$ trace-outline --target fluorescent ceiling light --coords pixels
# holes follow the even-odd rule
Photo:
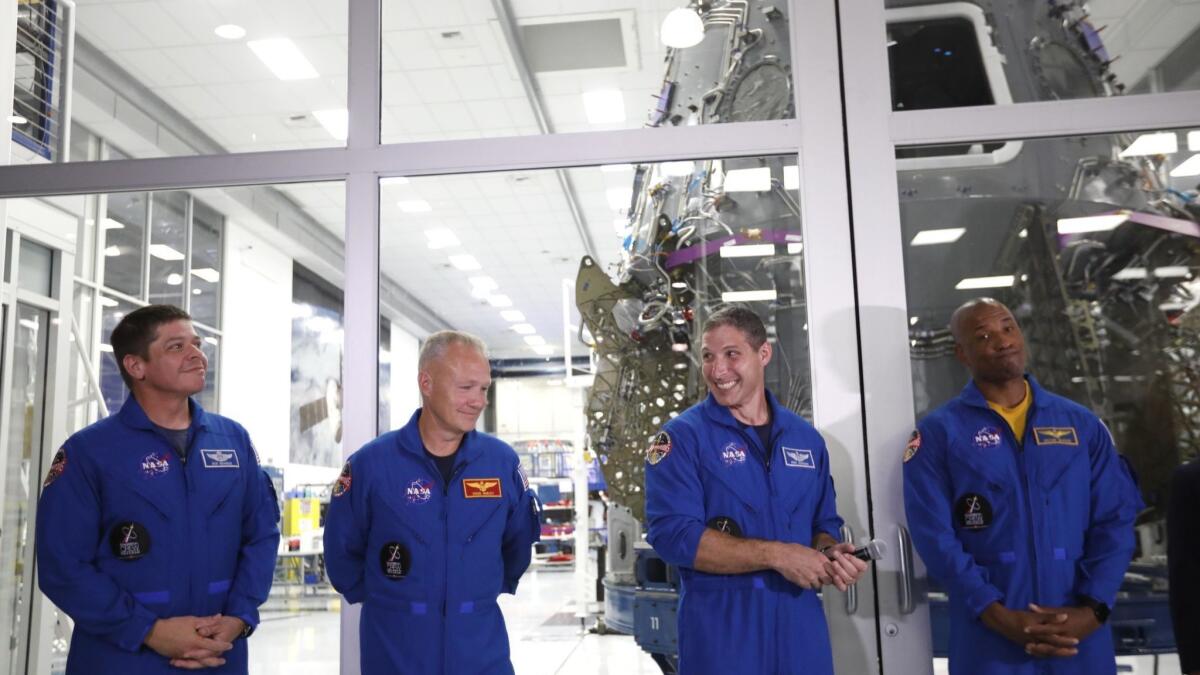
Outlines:
[[[99,343],[99,351],[103,353],[113,353],[114,351],[113,347],[109,344],[103,343]]]
[[[105,247],[104,253],[106,257],[115,257],[121,255],[121,248],[115,245]]]
[[[536,335],[529,335],[524,337],[524,341],[531,346],[540,346],[545,345],[545,340],[543,337]]]
[[[119,303],[115,300],[105,296],[101,296],[99,300],[99,304],[104,307],[116,307]]]
[[[1153,269],[1154,276],[1160,278],[1183,278],[1189,276],[1191,272],[1189,268],[1185,266],[1164,266]]]
[[[695,10],[689,7],[680,7],[670,11],[664,19],[660,29],[660,38],[664,45],[674,48],[686,48],[694,46],[702,41],[704,36],[704,27],[703,22]]]
[[[787,253],[790,255],[795,255],[800,254],[803,250],[803,244],[798,242],[787,243]]]
[[[192,294],[195,295],[200,295],[203,291],[199,288],[193,288],[192,290]]]
[[[504,320],[510,322],[521,322],[525,321],[525,317],[523,313],[518,310],[505,310],[500,312],[501,315]]]
[[[469,278],[468,281],[473,288],[490,291],[498,289],[498,284],[491,276],[474,276]]]
[[[725,258],[753,257],[770,256],[775,254],[775,246],[772,244],[755,244],[753,245],[727,245],[720,247],[720,257]]]
[[[153,244],[149,246],[149,254],[161,260],[170,262],[183,260],[185,256],[180,252],[170,246],[162,244]]]
[[[1174,132],[1143,134],[1137,137],[1133,143],[1118,154],[1122,158],[1138,156],[1145,156],[1171,154],[1177,152],[1177,138]]]
[[[615,210],[624,211],[630,207],[630,203],[632,199],[632,187],[618,187],[616,188],[610,188],[606,190],[606,198],[610,208]]]
[[[758,167],[760,168],[736,169],[726,172],[724,179],[724,192],[762,192],[771,190],[771,176],[769,167]]]
[[[523,335],[531,335],[536,333],[536,329],[532,324],[526,323],[519,323],[511,326],[511,329],[516,332]]]
[[[915,316],[911,316],[909,321],[910,325],[910,326],[915,325],[919,322],[919,317]]]
[[[469,254],[458,254],[449,256],[449,261],[451,265],[460,270],[468,271],[481,269],[481,266],[475,257]]]
[[[263,40],[250,41],[246,44],[277,78],[286,81],[310,79],[317,78],[318,74],[314,67],[304,56],[294,42],[286,38],[276,38]]]
[[[215,269],[205,267],[207,268],[198,268],[191,270],[191,274],[201,279],[210,283],[217,283],[220,278],[219,272]]]
[[[1128,212],[1119,212],[1115,214],[1059,219],[1057,223],[1057,230],[1059,234],[1072,234],[1112,230],[1123,223],[1128,219]]]
[[[602,172],[609,173],[615,173],[631,171],[635,168],[633,164],[608,164],[598,166]]]
[[[124,229],[124,225],[118,221],[107,217],[102,219],[102,225],[105,230]]]
[[[674,177],[681,177],[688,176],[693,172],[694,166],[694,161],[675,161],[673,162],[665,162],[660,165],[660,169],[665,176]]]
[[[589,123],[596,124],[616,123],[625,121],[626,117],[623,93],[618,90],[596,90],[582,93],[582,97],[586,115]]]
[[[771,301],[777,299],[777,292],[774,290],[755,290],[751,291],[722,292],[722,302]]]
[[[6,117],[7,121],[14,125],[22,125],[28,123],[28,119],[21,115],[15,113]]]
[[[1200,152],[1200,130],[1196,131],[1189,131],[1187,135],[1187,143],[1189,151]]]
[[[799,173],[797,165],[786,165],[783,167],[784,187],[787,190],[799,190]]]
[[[947,228],[943,229],[924,230],[917,233],[910,243],[910,246],[919,246],[952,243],[958,240],[965,232],[965,228]]]
[[[453,247],[460,245],[460,241],[453,231],[447,228],[436,228],[423,231],[427,239],[427,245],[429,249],[437,249]]]
[[[510,307],[513,303],[509,296],[503,294],[489,295],[487,301],[494,307],[500,308],[505,307]]]
[[[433,207],[425,200],[415,199],[417,200],[401,200],[397,202],[397,206],[403,213],[414,213],[431,212]]]
[[[33,331],[37,331],[39,328],[39,324],[37,320],[33,319],[21,319],[17,322],[22,326]]]
[[[1112,276],[1112,280],[1137,280],[1146,279],[1148,275],[1146,268],[1140,267],[1129,267],[1121,270]]]
[[[216,27],[213,32],[219,37],[228,40],[237,40],[245,37],[246,31],[243,27],[233,24],[225,24]]]
[[[407,177],[399,176],[389,177],[381,179],[380,183],[384,186],[405,185],[410,183],[410,181]]]
[[[1187,177],[1200,175],[1200,154],[1195,154],[1170,172],[1170,177]]]
[[[202,339],[207,343],[214,345],[218,345],[219,343],[216,337],[207,336]]]
[[[312,111],[312,114],[331,136],[340,141],[345,141],[348,136],[348,110],[343,108],[341,109],[329,109]]]
[[[554,347],[547,345],[538,345],[533,347],[533,351],[537,354],[545,356],[550,355],[554,353]]]
[[[175,286],[181,285],[183,281],[183,275],[176,273],[169,273],[166,279],[166,282],[168,285]]]
[[[1000,275],[996,276],[967,278],[962,279],[955,287],[956,290],[964,290],[1011,287],[1015,280],[1014,275]]]

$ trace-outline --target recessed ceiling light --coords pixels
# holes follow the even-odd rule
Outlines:
[[[608,188],[606,191],[606,197],[609,207],[615,210],[623,212],[629,208],[632,198],[632,187],[624,187]]]
[[[586,115],[590,124],[606,124],[623,122],[626,118],[624,99],[622,92],[618,90],[596,90],[582,93],[582,97]]]
[[[121,255],[121,248],[115,245],[112,245],[105,248],[104,253],[106,257],[116,257]]]
[[[228,40],[236,40],[245,37],[246,31],[243,27],[233,24],[225,24],[216,27],[213,32],[219,37]]]
[[[783,167],[784,187],[787,190],[795,190],[799,189],[799,173],[797,165],[787,165]]]
[[[471,286],[471,296],[478,299],[487,299],[492,292],[498,289],[498,285],[495,280],[488,276],[475,276],[468,279]]]
[[[105,296],[101,296],[99,302],[100,305],[104,307],[116,307],[119,303],[115,300]]]
[[[549,345],[538,345],[532,347],[534,352],[540,355],[546,356],[554,353],[554,347]]]
[[[1158,278],[1181,278],[1188,277],[1191,273],[1189,268],[1185,266],[1164,266],[1153,269],[1154,276]]]
[[[337,140],[344,141],[348,138],[348,109],[329,109],[312,111],[312,114],[331,136]]]
[[[210,283],[215,283],[219,281],[220,275],[218,271],[212,268],[206,268],[198,268],[191,270],[191,274],[201,279]]]
[[[218,345],[219,341],[215,337],[207,336],[203,338],[206,343],[214,345]]]
[[[475,257],[469,254],[458,254],[449,256],[449,261],[451,265],[460,270],[468,271],[481,269],[481,266]]]
[[[750,291],[722,292],[722,302],[740,302],[763,301],[771,301],[777,299],[777,292],[774,290],[754,290]]]
[[[427,239],[427,247],[431,249],[437,249],[453,247],[460,245],[460,241],[453,231],[447,228],[436,228],[423,231]]]
[[[1015,275],[1000,275],[996,276],[967,278],[962,279],[955,287],[956,290],[964,290],[1011,287],[1015,280]]]
[[[916,325],[919,321],[919,317],[915,316],[911,316],[909,321],[910,325]]]
[[[704,36],[704,24],[700,17],[695,10],[689,7],[679,7],[670,11],[664,19],[660,29],[660,39],[664,45],[674,48],[686,48],[694,46],[702,41]]]
[[[787,243],[787,253],[790,255],[796,255],[802,253],[803,249],[803,243],[797,242]]]
[[[487,301],[494,307],[500,308],[512,306],[512,301],[507,295],[501,294],[497,294],[488,296]]]
[[[1170,173],[1170,177],[1187,177],[1200,175],[1200,154],[1196,154],[1173,169]]]
[[[114,351],[113,347],[109,344],[103,343],[99,343],[99,351],[105,353],[113,353]]]
[[[106,217],[102,219],[102,225],[105,230],[123,229],[124,225],[118,221],[111,218]]]
[[[1187,143],[1189,151],[1200,152],[1200,130],[1195,131],[1189,131],[1187,134]]]
[[[510,327],[512,330],[520,334],[527,335],[531,335],[536,333],[536,328],[532,324],[526,323],[519,323]]]
[[[7,121],[14,125],[23,125],[28,123],[28,119],[21,115],[15,113],[6,117]]]
[[[397,202],[397,206],[402,212],[409,213],[431,212],[432,208],[428,201],[417,199],[415,200],[401,200]]]
[[[383,186],[404,185],[409,184],[410,182],[409,178],[401,176],[382,178],[380,182]]]
[[[158,258],[161,260],[170,262],[183,260],[185,255],[170,246],[161,244],[151,244],[148,249],[151,256]]]
[[[529,335],[524,337],[524,341],[531,346],[540,346],[545,345],[545,340],[543,337],[536,335]]]
[[[1139,280],[1146,279],[1148,275],[1147,269],[1143,267],[1127,267],[1114,274],[1111,278],[1114,280]]]
[[[501,315],[504,320],[510,322],[521,322],[525,321],[525,317],[523,313],[518,310],[505,310],[500,312]]]
[[[752,245],[726,245],[719,248],[721,258],[755,257],[770,256],[775,254],[775,246],[772,244],[754,244]]]
[[[183,275],[176,273],[169,273],[166,279],[166,284],[174,286],[181,285],[183,281]]]
[[[681,177],[688,176],[693,172],[694,166],[694,161],[675,161],[673,162],[665,162],[660,165],[660,169],[665,176],[674,177]]]
[[[1143,134],[1137,137],[1133,143],[1118,154],[1122,158],[1137,156],[1147,156],[1169,154],[1177,152],[1177,138],[1174,132]]]
[[[277,78],[285,81],[313,79],[319,76],[316,70],[291,39],[283,38],[276,38],[263,40],[251,41],[246,44]]]
[[[1058,234],[1071,234],[1106,231],[1111,230],[1128,220],[1129,212],[1123,211],[1115,213],[1093,216],[1059,219],[1056,223]]]
[[[725,192],[762,192],[771,190],[771,176],[769,167],[759,167],[746,169],[737,169],[726,172],[723,185]]]
[[[920,246],[953,243],[962,237],[965,232],[965,228],[947,228],[943,229],[924,230],[917,233],[910,242],[910,246]]]

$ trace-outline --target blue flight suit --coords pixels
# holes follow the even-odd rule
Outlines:
[[[447,485],[433,460],[427,456],[417,425],[421,412],[419,408],[403,428],[382,435],[352,454],[334,487],[324,532],[325,564],[333,585],[351,603],[364,603],[360,620],[360,654],[362,675],[457,673],[476,675],[512,673],[507,631],[497,600],[500,593],[513,593],[531,560],[533,544],[540,539],[540,516],[536,500],[513,449],[499,439],[473,430],[465,435],[457,452],[451,481]]]
[[[234,421],[205,411],[193,400],[189,400],[192,418],[186,464],[155,427],[132,395],[118,412],[70,436],[56,457],[47,476],[37,512],[36,541],[39,586],[48,598],[75,621],[66,670],[67,675],[179,673],[165,658],[142,644],[157,618],[222,614],[237,617],[253,628],[259,623],[258,608],[267,598],[272,582],[279,540],[279,513],[273,485],[263,472],[246,430]],[[236,639],[224,665],[204,672],[246,674],[248,669],[246,640]]]
[[[959,396],[925,416],[908,448],[903,468],[905,505],[912,539],[931,575],[941,581],[950,594],[950,669],[952,674],[1003,675],[1043,673],[1093,675],[1116,672],[1111,628],[1103,625],[1080,643],[1076,657],[1045,659],[1028,656],[1021,647],[986,627],[978,616],[996,600],[1011,609],[1027,610],[1030,602],[1048,607],[1077,605],[1080,596],[1090,597],[1112,607],[1134,549],[1133,522],[1142,502],[1105,426],[1089,409],[1042,389],[1032,377],[1027,377],[1033,398],[1027,417],[1024,437],[1018,442],[1006,421],[990,407],[972,380]]]
[[[646,508],[649,542],[663,559],[680,568],[681,588],[678,612],[680,673],[756,673],[821,675],[834,673],[827,625],[817,591],[801,589],[773,570],[737,575],[708,574],[693,567],[702,534],[708,526],[738,536],[811,545],[814,535],[824,532],[838,539],[843,522],[836,512],[836,499],[824,440],[813,427],[766,392],[772,416],[769,471],[757,432],[743,428],[711,395],[667,423],[646,453]]]

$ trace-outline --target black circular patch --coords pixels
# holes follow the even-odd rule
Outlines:
[[[150,551],[151,539],[147,529],[142,524],[135,522],[124,522],[116,524],[110,533],[109,539],[112,552],[119,560],[128,561],[140,559]]]
[[[959,498],[955,506],[955,512],[958,523],[962,529],[976,530],[986,528],[992,523],[993,517],[992,507],[985,497],[976,493],[967,493]]]
[[[411,555],[408,549],[401,542],[387,542],[382,548],[380,554],[381,573],[388,579],[397,580],[405,578],[411,570]]]
[[[716,516],[708,521],[705,526],[735,537],[743,537],[741,528],[735,520],[727,516]]]

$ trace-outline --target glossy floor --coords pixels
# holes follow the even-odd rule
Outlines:
[[[512,660],[516,674],[527,675],[658,675],[662,672],[629,636],[588,634],[583,632],[574,616],[575,605],[571,600],[573,576],[569,570],[547,570],[535,569],[526,574],[519,585],[517,596],[502,596],[501,604],[509,631]],[[339,617],[336,612],[310,612],[304,613],[264,615],[262,623],[250,642],[251,673],[255,675],[329,675],[338,673]]]

